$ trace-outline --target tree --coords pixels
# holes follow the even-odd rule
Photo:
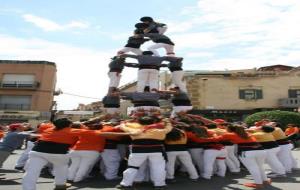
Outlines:
[[[250,126],[254,125],[254,123],[263,119],[275,120],[280,123],[282,124],[283,129],[285,129],[287,124],[292,123],[300,126],[300,114],[298,113],[286,111],[265,111],[261,112],[258,112],[247,117],[246,116],[245,122],[246,122],[248,126]]]

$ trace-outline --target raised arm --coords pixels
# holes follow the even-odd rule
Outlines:
[[[207,124],[217,124],[215,122],[209,119],[203,117],[199,115],[187,114],[188,117],[189,115],[189,117],[197,119],[201,121],[206,125]]]
[[[138,68],[139,66],[139,64],[137,63],[126,63],[128,62],[124,63],[124,66],[129,67]]]
[[[137,55],[129,54],[123,54],[119,56],[122,58],[132,58],[136,59],[139,57]]]

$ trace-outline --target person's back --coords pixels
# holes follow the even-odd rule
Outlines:
[[[103,151],[105,143],[105,138],[101,136],[100,135],[101,131],[99,130],[83,130],[81,134],[79,135],[79,139],[76,143],[71,149],[76,150],[88,150]]]
[[[25,138],[26,138],[30,135],[24,134],[23,134],[20,132],[8,132],[5,137],[4,137],[2,142],[0,142],[0,151],[3,151],[12,152],[23,144]]]
[[[158,66],[166,59],[163,57],[148,55],[140,55],[136,57],[138,58],[137,59],[140,65],[153,65]]]

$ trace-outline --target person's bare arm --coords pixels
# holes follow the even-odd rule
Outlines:
[[[123,54],[119,56],[122,58],[132,58],[137,59],[138,56],[137,55],[129,54]]]
[[[187,114],[188,117],[189,115],[189,117],[197,119],[201,121],[205,124],[217,124],[215,122],[209,119],[203,117],[199,115]]]

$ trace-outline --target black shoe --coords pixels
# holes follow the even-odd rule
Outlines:
[[[166,179],[166,183],[171,184],[173,184],[177,182],[176,179],[172,178],[174,179]]]
[[[122,189],[126,190],[133,189],[133,187],[131,186],[124,186],[120,184],[116,186],[114,187],[118,189],[119,189],[123,190]]]
[[[190,181],[194,182],[198,182],[199,180],[199,178],[195,179],[190,179]]]
[[[15,170],[24,171],[24,167],[14,167]]]
[[[157,190],[165,190],[166,188],[166,186],[155,186],[154,189]]]

